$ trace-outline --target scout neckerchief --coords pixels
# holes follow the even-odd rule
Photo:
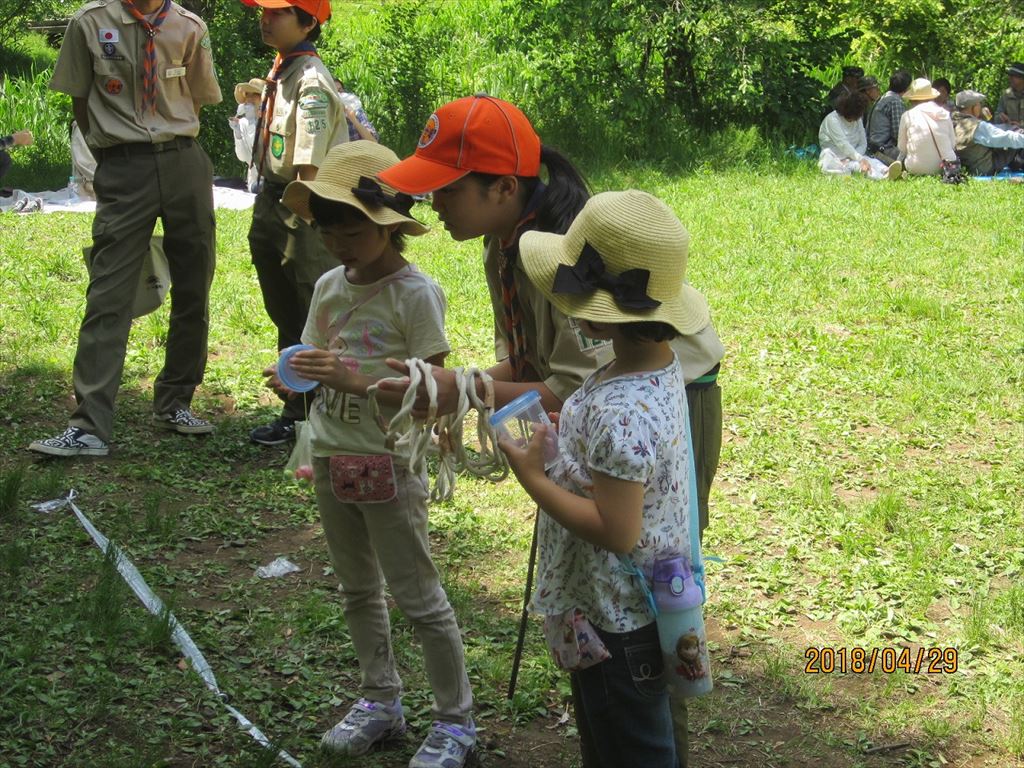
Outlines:
[[[534,228],[538,206],[546,191],[546,187],[543,182],[539,182],[524,209],[523,216],[517,224],[509,241],[499,244],[498,272],[501,285],[505,332],[508,342],[509,362],[512,369],[513,380],[519,382],[524,381],[528,363],[526,359],[527,346],[523,328],[523,316],[521,304],[518,297],[514,269],[519,251],[519,239],[523,233]]]
[[[122,0],[122,4],[129,14],[133,16],[144,28],[146,35],[146,39],[144,44],[142,110],[143,114],[149,109],[156,113],[156,71],[157,67],[155,45],[155,37],[159,28],[167,16],[170,9],[171,0],[165,0],[151,23],[130,0]]]
[[[270,124],[276,98],[277,85],[284,72],[294,59],[306,56],[318,56],[316,49],[311,43],[305,41],[295,46],[287,55],[283,56],[278,51],[271,70],[266,79],[266,85],[263,92],[256,127],[251,161],[250,166],[257,165],[261,177],[270,138]]]

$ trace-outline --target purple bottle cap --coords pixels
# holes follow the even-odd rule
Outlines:
[[[694,582],[688,562],[683,556],[656,560],[653,570],[653,591],[659,610],[683,610],[701,605],[703,598],[699,586]]]

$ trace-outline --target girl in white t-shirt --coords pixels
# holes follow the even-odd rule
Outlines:
[[[393,151],[379,144],[361,141],[331,147],[314,181],[294,181],[286,187],[282,201],[294,214],[316,223],[327,249],[341,264],[317,280],[302,340],[316,349],[298,352],[289,359],[296,375],[321,384],[309,415],[317,504],[335,571],[341,583],[345,616],[362,674],[361,695],[341,721],[322,736],[323,749],[349,756],[360,755],[406,730],[400,696],[402,687],[393,657],[384,583],[415,631],[422,647],[427,676],[433,691],[435,721],[410,767],[461,766],[473,751],[475,740],[471,694],[460,631],[430,555],[427,525],[427,479],[424,472],[411,471],[405,449],[390,449],[367,407],[366,388],[389,374],[387,358],[420,358],[440,367],[450,349],[444,333],[445,300],[440,287],[402,256],[405,235],[422,235],[428,230],[409,215],[413,199],[379,184],[373,176],[398,161]],[[402,395],[386,392],[379,397],[388,418],[396,411]],[[284,390],[273,368],[264,371],[274,389]]]
[[[680,363],[668,342],[679,334],[695,333],[709,322],[705,299],[684,281],[689,235],[671,210],[661,201],[641,191],[605,192],[590,199],[564,235],[536,232],[524,233],[520,245],[522,264],[530,279],[564,315],[575,318],[586,336],[612,342],[615,359],[595,372],[563,404],[558,423],[559,457],[548,476],[544,468],[544,428],[525,448],[503,440],[501,445],[522,485],[543,510],[538,529],[538,577],[531,608],[545,616],[545,633],[556,662],[572,672],[574,701],[585,756],[603,766],[642,765],[649,768],[675,768],[677,762],[663,659],[653,615],[640,579],[625,570],[620,555],[629,555],[637,569],[650,569],[656,560],[689,552],[690,439],[686,427],[684,383]]]

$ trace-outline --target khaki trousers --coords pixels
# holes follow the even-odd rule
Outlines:
[[[97,202],[85,315],[80,328],[73,373],[74,388],[78,406],[68,423],[109,442],[113,432],[114,404],[121,380],[137,282],[157,219],[164,223],[163,245],[169,264],[171,309],[164,366],[154,382],[153,407],[157,414],[189,407],[196,387],[202,382],[207,358],[209,291],[215,268],[215,223],[213,207],[211,162],[199,144],[190,139],[178,138],[171,149],[162,152],[140,151],[132,144],[100,151],[94,182]]]
[[[389,703],[400,695],[402,688],[392,651],[389,614],[384,595],[385,581],[398,608],[413,627],[422,648],[426,673],[434,696],[433,719],[465,725],[472,716],[472,696],[464,659],[464,649],[454,612],[441,585],[439,574],[431,559],[427,531],[427,483],[425,475],[411,474],[406,467],[395,466],[397,498],[385,503],[341,503],[334,495],[329,474],[329,458],[314,458],[314,473],[318,506],[334,569],[341,583],[346,622],[360,664],[362,696],[373,701]]]
[[[252,222],[248,235],[253,265],[256,270],[266,311],[278,330],[278,350],[299,343],[308,313],[315,283],[320,276],[340,263],[327,252],[318,232],[282,204],[277,193],[265,190],[256,196]],[[303,398],[284,399],[282,416],[296,420],[305,420],[306,414]]]

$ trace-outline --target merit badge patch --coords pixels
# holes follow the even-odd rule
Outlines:
[[[329,105],[329,97],[321,90],[309,91],[303,94],[298,103],[299,109],[306,112],[320,110],[326,112]]]
[[[277,134],[273,134],[271,139],[270,146],[271,153],[275,158],[279,159],[283,156],[285,143],[283,137]]]
[[[106,29],[102,28],[98,30],[98,39],[101,44],[107,44],[105,43],[115,44],[119,42],[119,29]]]
[[[575,318],[567,318],[567,319],[576,339],[578,347],[581,351],[586,352],[603,348],[611,343],[609,340],[594,339],[584,335]]]
[[[438,134],[440,126],[439,119],[436,113],[429,117],[418,141],[417,147],[424,148],[431,144]]]
[[[117,95],[121,93],[123,89],[123,82],[115,77],[107,80],[104,87],[107,93],[111,95]]]

